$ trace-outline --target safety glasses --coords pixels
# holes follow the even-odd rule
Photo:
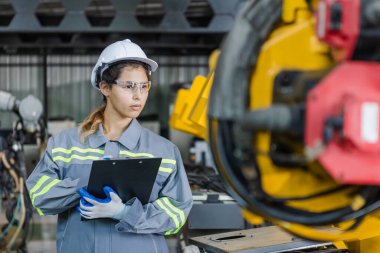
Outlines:
[[[137,87],[141,91],[139,92],[143,94],[148,93],[151,87],[151,81],[143,82],[125,81],[121,81],[115,80],[107,83],[117,85],[120,87],[125,91],[132,94],[137,91]]]

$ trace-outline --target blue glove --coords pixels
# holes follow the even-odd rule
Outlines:
[[[87,219],[106,218],[112,218],[120,221],[126,211],[126,205],[123,204],[121,199],[115,191],[110,187],[106,186],[102,188],[107,197],[104,199],[97,198],[92,195],[88,193],[86,189],[82,188],[78,191],[82,198],[80,199],[79,211],[81,216]]]

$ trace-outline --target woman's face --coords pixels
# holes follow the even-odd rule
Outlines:
[[[112,87],[107,86],[102,82],[100,86],[102,92],[107,98],[107,107],[111,105],[111,111],[117,114],[122,118],[135,118],[139,116],[145,105],[149,92],[144,92],[137,88],[133,90],[124,88],[118,85],[112,85]],[[145,70],[142,66],[137,68],[128,66],[123,68],[117,80],[120,82],[131,81],[139,83],[148,82],[148,78]]]

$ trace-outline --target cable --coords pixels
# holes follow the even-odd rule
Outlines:
[[[189,183],[192,186],[196,185],[203,189],[208,189],[213,190],[217,192],[226,192],[226,190],[222,182],[220,175],[216,174],[214,169],[210,167],[194,165],[185,164],[185,167]]]
[[[246,191],[247,188],[241,184],[243,177],[240,172],[239,166],[235,164],[236,160],[235,158],[231,159],[231,146],[233,142],[231,133],[228,133],[228,123],[222,122],[218,122],[219,129],[217,137],[212,139],[217,141],[216,150],[215,149],[215,145],[212,145],[213,152],[217,152],[218,162],[223,159],[223,165],[231,167],[230,169],[224,169],[223,172],[229,173],[228,178],[233,181],[232,185],[239,195],[241,200],[243,200],[244,206],[248,206],[251,210],[255,210],[256,213],[275,218],[280,220],[307,225],[323,225],[341,222],[342,221],[341,217],[345,217],[353,212],[352,208],[348,206],[341,208],[335,210],[317,213],[301,210],[277,203],[271,203],[255,196]],[[240,177],[240,181],[236,179]],[[232,175],[231,171],[235,172]]]
[[[297,222],[297,220],[292,220],[295,222],[307,225],[316,225],[326,223],[334,223],[339,222],[343,220],[348,220],[360,217],[360,213],[353,212],[351,206],[348,206],[331,211],[317,213],[299,210],[300,209],[295,209],[283,204],[279,206],[279,203],[272,203],[275,205],[274,209],[279,209],[280,206],[283,212],[285,210],[298,215],[303,215],[312,218],[317,221],[309,222],[305,223]],[[265,194],[264,195],[267,199],[267,204],[273,208],[271,201],[272,202],[277,199],[271,198],[269,195]],[[256,173],[257,173],[259,180],[256,181],[261,182],[260,177],[260,171],[257,164],[253,167],[257,169]],[[231,140],[225,142],[225,147],[231,147],[226,143],[233,143],[229,145],[233,145],[234,138],[231,138]],[[232,136],[232,131],[229,133],[224,132],[223,136],[226,138]],[[264,192],[260,182],[257,187],[263,194]],[[279,216],[278,218],[284,220],[290,219],[289,217],[283,216],[284,217]],[[226,150],[226,154],[230,155],[234,152]],[[232,157],[230,157],[232,163],[237,160]],[[377,205],[373,204],[373,208],[371,210],[377,209]],[[350,217],[345,216],[349,214],[356,214]],[[363,190],[364,191],[370,187],[364,187]],[[318,197],[321,193],[315,195]],[[332,190],[340,190],[339,188]]]
[[[18,177],[15,171],[15,169],[12,169],[11,163],[8,160],[6,156],[7,156],[5,152],[0,152],[0,158],[2,161],[4,165],[4,166],[8,171],[8,172],[13,179],[15,183],[15,192],[19,192],[20,187],[19,184]]]
[[[22,239],[16,248],[25,247],[26,239],[29,227],[29,220],[32,215],[31,205],[26,190],[25,192],[26,186],[24,178],[27,176],[21,171],[23,161],[21,157],[22,154],[20,150],[16,151],[12,149],[0,152],[0,172],[4,171],[5,172],[0,174],[2,185],[2,195],[1,197],[9,200],[7,202],[11,213],[6,212],[9,222],[0,235],[0,239],[3,240],[8,236],[12,236],[9,242],[6,241],[6,251],[10,253],[17,239]],[[11,227],[15,226],[17,225],[16,231],[11,235],[9,235]],[[10,201],[13,199],[12,195],[17,193],[17,197],[15,202]],[[15,218],[20,214],[20,219]]]
[[[8,233],[8,231],[15,221],[15,215],[13,215],[12,219],[2,233],[1,235],[0,233],[0,239],[4,239],[4,238]],[[20,196],[18,196],[17,205],[14,212],[15,213],[19,212],[20,205],[21,203]]]
[[[30,224],[33,217],[33,209],[28,192],[26,191],[24,195],[24,198],[26,210],[26,216],[24,224],[24,231],[22,239],[23,239],[24,245],[27,240],[27,238],[29,234]],[[26,183],[24,179],[24,189],[27,189]],[[33,231],[32,232],[33,234]]]
[[[2,213],[2,206],[3,202],[2,204],[3,197],[3,194],[0,188],[0,213]]]
[[[20,178],[20,183],[21,187],[20,189],[21,207],[21,217],[17,228],[7,248],[7,250],[11,250],[14,243],[16,239],[21,231],[22,226],[24,225],[25,217],[25,206],[23,194],[24,194],[24,182],[23,178]]]
[[[319,192],[315,193],[305,196],[300,197],[284,198],[278,198],[270,197],[272,201],[276,202],[295,201],[309,200],[310,199],[320,197],[343,190],[349,189],[350,186],[345,185],[341,185],[334,188]],[[266,194],[266,196],[270,196],[268,195]],[[264,194],[264,191],[263,192]]]

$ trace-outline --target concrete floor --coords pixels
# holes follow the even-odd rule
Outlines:
[[[29,253],[47,253],[47,252],[51,253],[55,253],[56,251],[55,245],[55,241],[54,241],[35,240],[28,242],[28,247]]]

